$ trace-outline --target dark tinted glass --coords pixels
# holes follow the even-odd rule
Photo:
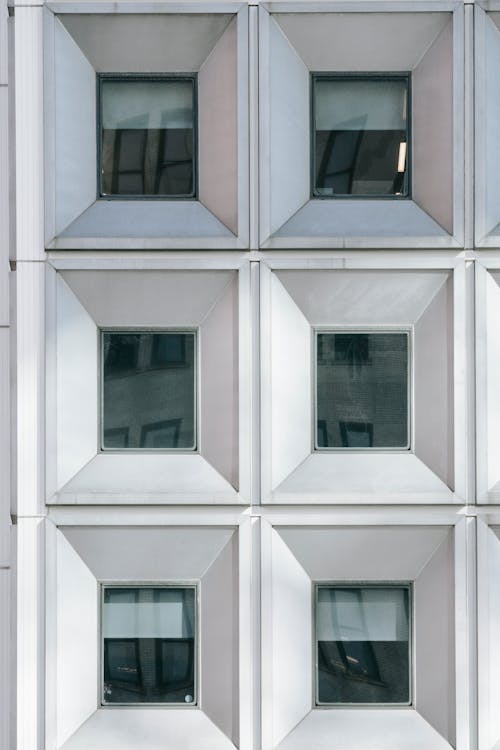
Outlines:
[[[102,332],[102,354],[103,366],[102,449],[194,449],[196,445],[195,414],[195,334],[174,332]]]
[[[317,333],[316,374],[317,400],[316,404],[317,422],[316,444],[318,448],[405,448],[409,446],[408,403],[408,335],[404,333],[329,333]]]
[[[406,704],[410,703],[409,587],[331,586],[320,586],[317,590],[316,619],[317,677],[317,703],[393,703]]]
[[[195,703],[195,588],[169,588],[139,587],[135,588],[107,587],[104,590],[102,623],[103,631],[103,703]]]
[[[404,77],[390,79],[345,77],[339,78],[316,76],[313,80],[313,195],[320,197],[351,196],[372,196],[408,195],[407,167],[409,142],[408,133],[408,79]]]
[[[140,196],[195,197],[195,128],[194,101],[195,79],[189,78],[147,80],[143,78],[118,78],[100,77],[100,95],[101,107],[100,118],[101,158],[100,191],[102,196]]]

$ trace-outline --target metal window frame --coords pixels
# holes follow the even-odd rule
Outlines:
[[[97,175],[96,197],[98,201],[107,200],[157,201],[161,200],[168,201],[185,200],[198,201],[198,175],[199,153],[198,122],[198,76],[197,72],[183,73],[111,73],[96,73],[96,105]],[[193,191],[189,194],[168,195],[162,194],[106,194],[102,192],[102,81],[132,82],[137,81],[164,82],[179,80],[191,80],[193,85]]]
[[[321,710],[349,708],[375,709],[381,708],[407,709],[414,706],[415,692],[414,680],[415,674],[414,634],[415,630],[414,620],[415,616],[413,581],[335,581],[312,581],[312,616],[313,678],[312,682],[313,686],[312,708]],[[320,588],[334,588],[332,587],[349,589],[362,588],[400,588],[408,591],[408,604],[409,608],[408,627],[408,664],[409,668],[408,685],[409,701],[402,703],[387,703],[381,702],[363,703],[343,702],[327,703],[319,701],[318,673],[317,624],[318,619],[317,612],[318,592]]]
[[[310,199],[317,200],[411,200],[412,194],[411,186],[412,170],[412,104],[411,71],[406,72],[310,72],[309,78],[310,82],[309,92],[310,104]],[[317,80],[328,80],[332,81],[341,80],[364,81],[368,80],[375,81],[406,81],[407,101],[407,121],[406,126],[407,142],[405,192],[400,195],[354,194],[338,194],[326,195],[317,193],[315,183],[315,170],[316,166],[315,151],[315,102],[314,85]]]
[[[201,671],[199,662],[200,658],[200,589],[198,581],[183,581],[149,582],[145,581],[131,582],[101,580],[99,585],[98,632],[99,645],[98,696],[98,707],[106,709],[121,709],[125,708],[140,709],[158,708],[167,709],[200,709],[200,688],[199,684]],[[103,622],[104,593],[107,588],[119,589],[142,588],[173,589],[194,589],[194,614],[195,618],[194,637],[194,690],[193,701],[189,703],[183,702],[121,702],[111,703],[104,701],[104,645]]]
[[[124,328],[118,327],[100,327],[98,331],[98,371],[99,385],[98,389],[99,397],[98,412],[99,416],[98,425],[98,440],[99,452],[104,454],[121,453],[132,453],[143,455],[148,453],[161,454],[186,454],[191,455],[199,453],[200,397],[199,398],[200,376],[199,368],[200,364],[200,341],[199,328],[163,328],[141,327],[134,328],[128,327]],[[194,438],[193,447],[169,448],[142,448],[138,447],[130,448],[104,448],[104,441],[104,337],[105,333],[130,334],[146,333],[151,334],[191,334],[194,338],[194,345],[193,349],[194,359],[193,365],[194,373],[193,403],[194,423],[193,434]]]
[[[413,451],[413,435],[414,385],[413,326],[357,326],[312,326],[313,345],[311,347],[312,357],[312,376],[311,381],[313,390],[312,429],[312,452],[323,453],[349,452],[354,453],[374,453],[378,452],[391,453],[405,453]],[[326,334],[405,334],[407,339],[407,442],[406,446],[345,447],[341,446],[329,447],[319,447],[317,430],[318,412],[317,404],[318,396],[317,369],[317,344],[318,334]]]

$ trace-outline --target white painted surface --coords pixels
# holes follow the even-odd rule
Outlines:
[[[497,386],[500,369],[500,342],[498,334],[500,330],[500,273],[487,273],[485,280],[486,290],[487,346],[486,355],[486,384],[487,430],[487,490],[493,489],[500,480],[500,467],[498,459],[500,452],[500,436],[498,428],[500,424],[500,393]]]
[[[237,20],[233,19],[201,67],[198,78],[199,150],[199,199],[216,217],[236,235],[238,234],[238,147],[237,48]]]
[[[277,531],[312,581],[410,581],[415,579],[445,539],[449,530],[445,527],[418,526],[402,526],[376,527],[370,526],[346,527],[279,527]]]
[[[96,73],[92,66],[58,19],[56,19],[54,28],[55,128],[54,140],[55,146],[55,163],[46,163],[46,170],[55,169],[55,233],[59,234],[75,219],[95,201],[97,186],[96,122]]]
[[[56,315],[57,337],[55,360],[50,366],[57,368],[56,403],[56,435],[57,465],[56,490],[60,489],[97,454],[98,447],[97,443],[98,429],[98,351],[99,341],[97,328],[91,317],[60,275],[57,279],[57,310]],[[54,460],[52,456],[48,460]]]
[[[0,705],[0,746],[7,750],[10,746],[11,732],[14,722],[13,712],[11,706],[12,687],[14,680],[13,640],[11,636],[11,619],[13,615],[11,604],[13,575],[10,569],[0,569],[0,663],[2,667],[0,671],[0,694],[2,698]]]
[[[57,530],[56,538],[52,540],[57,546],[57,579],[49,584],[55,588],[57,603],[57,612],[55,624],[57,629],[56,653],[48,651],[51,662],[57,663],[56,684],[56,696],[48,696],[49,703],[56,698],[57,748],[61,747],[65,742],[96,709],[98,704],[99,666],[99,616],[98,612],[99,592],[97,581],[84,562],[61,532]]]
[[[169,14],[105,14],[101,13],[77,14],[69,13],[61,16],[61,20],[96,72],[132,72],[151,73],[166,72],[170,73],[198,71],[231,19],[230,13],[190,13]]]
[[[404,71],[412,70],[449,20],[451,14],[441,12],[427,13],[423,12],[379,13],[374,2],[374,12],[356,13],[276,13],[273,17],[281,27],[309,70],[330,72],[335,71],[357,72]]]
[[[0,6],[0,85],[8,84],[8,9],[7,2],[4,0]]]
[[[239,678],[238,659],[239,649],[238,626],[238,537],[234,534],[201,578],[200,587],[201,604],[200,641],[201,669],[201,708],[214,723],[235,745],[239,747],[239,695],[238,684]]]
[[[262,163],[263,174],[270,182],[270,220],[269,233],[273,234],[308,200],[310,183],[309,176],[310,165],[309,146],[309,74],[307,68],[273,19],[269,19],[269,88],[268,93],[269,121],[267,125],[270,134],[262,136],[269,139],[269,164]]]
[[[452,747],[456,747],[455,734],[456,719],[455,712],[455,659],[454,614],[455,605],[454,590],[454,570],[453,531],[450,530],[440,545],[418,574],[414,586],[415,640],[415,677],[416,685],[415,706],[417,711],[449,742]]]
[[[279,750],[330,750],[334,747],[344,750],[359,750],[364,747],[373,750],[451,750],[451,746],[413,709],[361,709],[357,708],[353,710],[347,709],[313,710],[279,746]]]
[[[500,739],[500,716],[496,709],[500,695],[500,645],[497,635],[500,622],[500,591],[497,584],[500,568],[499,526],[488,527],[483,521],[478,521],[478,554],[479,594],[478,605],[479,627],[479,746],[480,750],[488,750],[498,746]]]
[[[454,423],[453,419],[454,393],[453,362],[453,284],[451,278],[447,278],[416,323],[414,329],[413,349],[414,377],[413,385],[414,403],[414,451],[417,457],[447,485],[453,489],[454,485]]]
[[[311,445],[311,331],[309,323],[290,297],[279,280],[275,275],[271,275],[269,295],[270,309],[263,311],[263,315],[269,315],[267,339],[263,336],[264,346],[268,347],[270,381],[265,383],[264,387],[272,389],[271,414],[262,413],[263,429],[271,429],[270,457],[272,461],[271,476],[271,488],[275,487],[287,477],[309,454]]]
[[[232,278],[200,326],[200,453],[233,487],[238,488],[238,433],[239,429],[238,406],[238,285],[237,274],[233,273]]]
[[[10,332],[8,328],[0,328],[0,456],[0,568],[11,566],[11,535],[12,531],[10,514],[11,492],[11,464],[10,427],[11,423],[10,414]]]
[[[491,232],[497,234],[497,227],[500,217],[497,198],[500,191],[500,98],[498,90],[498,81],[500,73],[500,31],[487,13],[484,20],[484,37],[485,63],[483,68],[484,82],[477,90],[483,94],[484,99],[480,100],[482,109],[476,119],[482,152],[480,158],[485,159],[485,191],[482,196],[484,201],[479,202],[478,209],[480,239],[485,235]]]
[[[0,84],[0,325],[8,325],[9,321],[9,264],[10,242],[9,172],[9,135],[8,86]],[[0,20],[0,34],[2,33],[3,20]],[[2,39],[0,35],[0,55],[2,47]],[[0,15],[2,11],[2,7],[7,8],[0,5]]]
[[[427,51],[413,71],[411,80],[412,92],[412,125],[413,147],[411,167],[413,184],[412,195],[415,202],[440,224],[448,233],[453,234],[453,145],[454,141],[453,118],[453,29],[451,16],[445,15],[449,20],[445,28]]]
[[[153,527],[102,527],[90,526],[82,527],[63,527],[62,532],[98,581],[133,582],[173,582],[195,580],[201,578],[231,538],[234,530],[225,528]]]
[[[189,270],[167,271],[66,271],[61,274],[97,325],[104,327],[173,327],[198,326],[209,312],[233,276],[230,271],[203,271]]]
[[[199,710],[172,709],[162,710],[141,707],[141,710],[122,708],[118,710],[108,709],[101,709],[95,712],[63,746],[63,750],[89,750],[90,748],[112,750],[135,750],[139,747],[143,750],[199,750],[234,750],[234,746],[220,730]]]
[[[272,638],[272,700],[273,722],[273,746],[277,746],[281,741],[303,718],[311,708],[312,692],[312,652],[311,645],[312,633],[311,582],[309,577],[276,532],[272,533],[272,570],[266,573],[272,575],[272,633],[264,633],[264,638]]]

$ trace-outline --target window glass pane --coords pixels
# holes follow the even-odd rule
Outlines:
[[[408,587],[358,586],[324,586],[317,587],[316,623],[317,655],[317,703],[393,703],[408,704],[410,700],[410,653],[409,646],[410,620]]]
[[[137,587],[133,588],[105,587],[103,594],[102,628],[103,634],[103,703],[195,703],[195,588]]]
[[[196,333],[164,332],[102,332],[103,399],[102,412],[103,431],[102,442],[103,449],[176,449],[193,450],[196,446],[195,414],[196,410],[195,387]]]
[[[191,197],[195,194],[194,176],[195,132],[194,109],[194,78],[148,80],[128,78],[117,79],[101,77],[101,195]]]
[[[375,196],[394,195],[407,195],[408,103],[408,78],[385,79],[345,77],[341,78],[315,77],[313,81],[313,97],[314,117],[313,140],[314,179],[313,194],[317,196],[330,197],[346,195]]]
[[[356,332],[350,333],[318,332],[316,358],[316,396],[317,429],[316,442],[317,448],[409,448],[408,399],[408,334],[401,332]]]

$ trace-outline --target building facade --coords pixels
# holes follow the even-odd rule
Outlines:
[[[493,750],[500,745],[500,295],[500,0],[316,0],[261,2],[222,0],[3,0],[0,9],[0,745],[4,750],[276,750]]]

